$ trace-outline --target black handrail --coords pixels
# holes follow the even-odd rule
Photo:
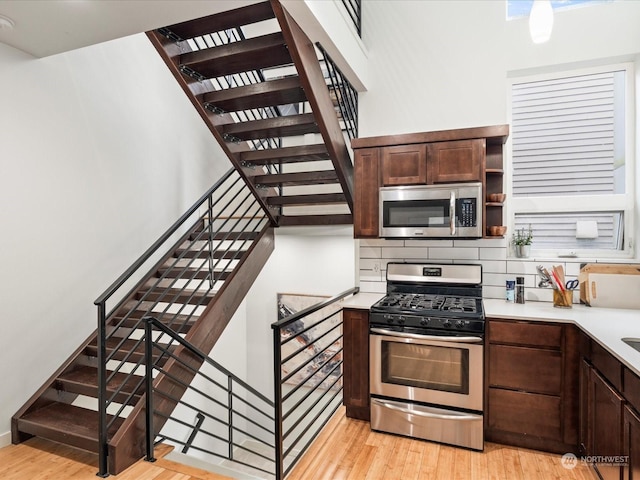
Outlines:
[[[341,319],[335,320],[341,309],[333,311],[303,328],[296,328],[294,333],[283,339],[283,331],[313,314],[320,314],[348,296],[358,293],[360,288],[354,287],[326,300],[288,316],[272,324],[274,357],[275,439],[275,459],[276,479],[282,479],[286,476],[312,443],[315,437],[343,402],[336,400],[342,392],[340,381],[342,377],[342,348]],[[282,347],[295,339],[302,340],[303,345],[287,355],[283,358]],[[296,374],[306,370],[305,375],[293,385],[287,393],[283,393],[285,382],[290,381]],[[303,352],[313,348],[314,353],[310,358],[304,359],[292,367],[291,363]],[[294,448],[303,441],[313,428],[312,434],[295,455]],[[283,375],[283,368],[286,364],[291,369],[287,375]],[[320,389],[324,390],[315,400],[311,397]],[[304,386],[308,387],[305,394],[299,394],[299,390]],[[325,329],[314,336],[311,331]],[[288,401],[293,401],[293,405],[285,406]],[[315,385],[308,384],[314,378]],[[322,417],[320,425],[315,424]],[[330,320],[334,320],[334,325],[329,324]],[[326,398],[330,391],[335,392]],[[288,443],[285,447],[285,439]]]
[[[146,428],[145,444],[147,449],[145,458],[150,461],[154,461],[154,440],[160,432],[156,432],[154,426],[154,415],[158,415],[183,427],[194,428],[174,414],[169,416],[154,410],[154,397],[159,395],[194,412],[199,419],[197,429],[193,429],[186,442],[168,434],[161,434],[162,438],[184,446],[183,452],[190,448],[221,458],[225,458],[269,474],[273,472],[239,460],[234,457],[233,446],[265,460],[274,462],[273,457],[236,443],[233,436],[237,433],[244,438],[253,439],[269,449],[273,449],[274,431],[256,422],[234,407],[234,399],[239,400],[245,406],[259,413],[273,425],[275,421],[274,411],[274,402],[241,379],[154,317],[148,316],[143,318],[145,325],[145,376],[147,388],[147,403],[145,420]],[[153,356],[154,348],[167,354],[184,368],[195,374],[200,374],[207,382],[207,386],[214,386],[227,395],[227,403],[191,385],[186,385],[157,363]],[[170,393],[161,391],[158,384],[154,385],[154,371],[185,387],[216,406],[227,409],[229,419],[225,422],[209,413],[210,407],[201,408],[179,398],[173,397]],[[154,339],[154,334],[158,330],[197,357],[204,364],[208,365],[227,378],[227,387],[214,379],[189,365],[167,350],[166,346]],[[210,438],[229,444],[226,456],[209,449],[194,445],[195,438],[200,435],[206,435]],[[234,421],[234,415],[241,420],[261,429],[268,434],[270,441],[266,441],[238,426]],[[207,418],[227,427],[227,439],[201,427]],[[249,402],[234,391],[234,386],[251,395],[254,401]],[[262,403],[262,409],[256,404],[255,399]]]
[[[136,352],[143,347],[143,339],[133,336],[134,331],[143,327],[142,318],[135,315],[139,311],[161,315],[170,328],[181,329],[196,319],[215,294],[215,288],[223,282],[246,251],[246,247],[269,226],[268,218],[235,169],[231,169],[204,194],[95,301],[98,311],[98,332],[97,337],[99,470],[98,475],[108,476],[107,457],[108,430],[127,406],[135,402],[135,397],[145,390],[144,377],[138,374],[144,364],[144,358],[135,359]],[[135,281],[135,286],[119,297],[111,310],[107,311],[107,304],[127,283]],[[106,388],[122,373],[126,376],[109,392]],[[120,405],[109,419],[106,412],[109,406],[116,402]],[[110,347],[111,353],[107,353],[107,342],[111,342]]]

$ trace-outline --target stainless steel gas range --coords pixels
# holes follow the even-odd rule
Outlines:
[[[483,450],[483,396],[484,358],[483,351],[485,324],[482,300],[482,267],[477,265],[389,263],[387,267],[387,295],[371,307],[370,320],[371,429],[445,443],[479,450]]]

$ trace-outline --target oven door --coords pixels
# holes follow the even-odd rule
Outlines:
[[[370,372],[371,394],[403,400],[423,402],[443,406],[478,411],[483,411],[483,339],[478,336],[447,336],[412,334],[376,328],[372,328],[370,334]]]

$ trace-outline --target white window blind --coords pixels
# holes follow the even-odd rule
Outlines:
[[[513,81],[511,94],[512,152],[511,188],[513,229],[526,228],[530,225],[533,231],[533,249],[551,252],[602,251],[624,250],[625,243],[624,234],[632,219],[633,202],[626,193],[631,188],[625,170],[627,112],[628,108],[626,97],[627,67],[604,69],[591,73]],[[585,237],[583,225],[589,225],[589,234]]]
[[[615,76],[618,72],[588,75],[513,85],[512,95],[513,159],[513,196],[550,195],[594,195],[620,193],[625,184],[616,179],[615,170],[625,165],[619,160],[616,164],[616,92]]]

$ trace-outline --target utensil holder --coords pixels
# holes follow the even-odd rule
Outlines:
[[[572,308],[573,300],[573,290],[568,290],[562,291],[555,289],[553,291],[553,306],[560,308]]]

